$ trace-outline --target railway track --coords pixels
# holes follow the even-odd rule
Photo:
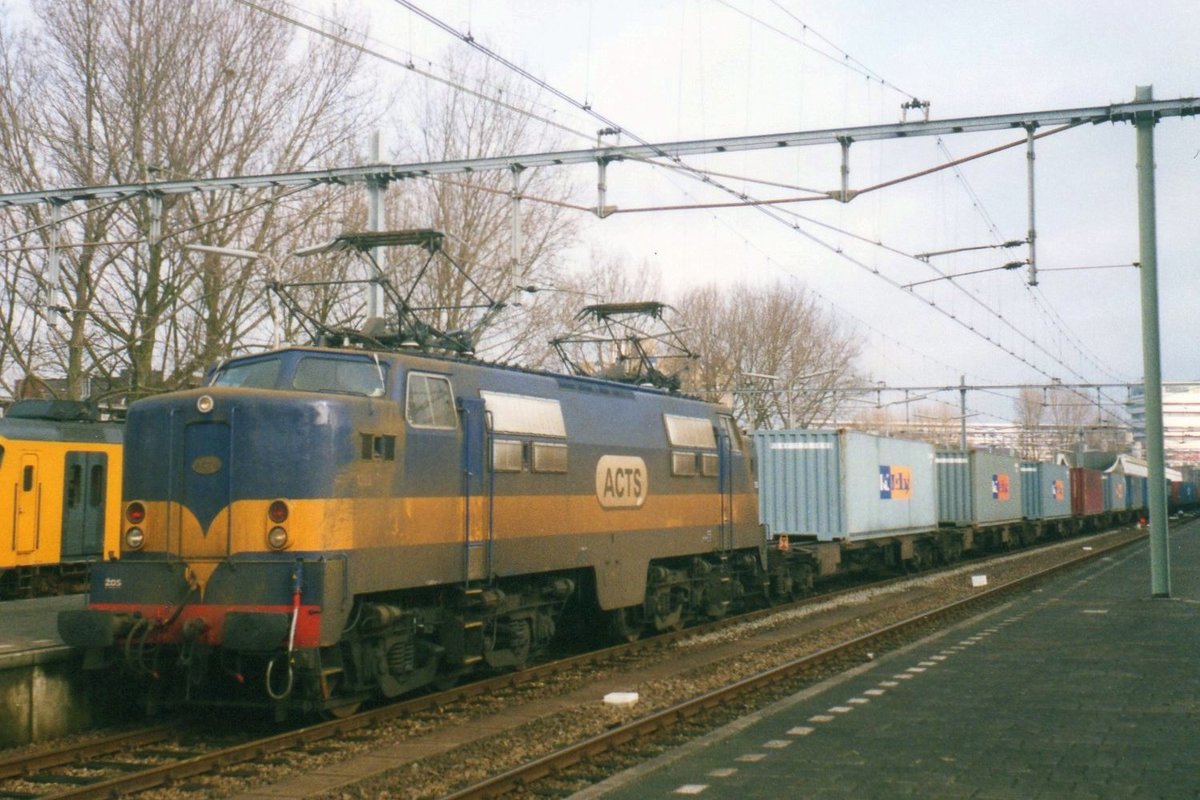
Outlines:
[[[665,658],[679,642],[716,634],[729,627],[747,625],[787,611],[836,602],[838,596],[884,589],[905,579],[889,580],[810,598],[790,606],[753,612],[692,629],[556,661],[363,712],[349,717],[217,746],[189,735],[186,726],[166,724],[0,761],[0,798],[72,798],[113,797],[165,786],[184,788],[198,775],[228,773],[237,778],[240,766],[250,762],[289,761],[298,753],[310,753],[327,743],[370,742],[372,727],[397,720],[428,720],[434,728],[449,709],[472,702],[505,705],[514,691],[555,681],[555,677],[592,669],[615,668],[624,661],[648,657],[660,650]],[[776,675],[740,681],[729,687],[621,725],[606,733],[459,791],[460,797],[490,797],[563,769],[562,765],[611,749],[618,743],[644,737],[647,731],[660,730],[740,694],[779,681],[806,668],[802,659],[770,673]],[[806,662],[812,666],[870,644],[883,632],[861,637],[838,648],[828,648]],[[953,613],[953,605],[894,627],[893,636],[911,625]],[[975,597],[970,602],[984,602],[1019,585],[1014,581]],[[1108,551],[1097,549],[1089,556]],[[1123,539],[1118,547],[1134,539]]]
[[[661,734],[711,711],[725,707],[742,697],[820,670],[831,662],[863,661],[867,654],[888,646],[890,642],[911,639],[914,632],[924,635],[927,630],[961,618],[1058,573],[1121,549],[1143,537],[1137,536],[1089,550],[1076,558],[981,591],[975,595],[925,612],[711,691],[638,718],[603,733],[528,762],[500,774],[461,788],[445,796],[444,800],[472,800],[497,797],[527,789],[542,780],[623,747]]]

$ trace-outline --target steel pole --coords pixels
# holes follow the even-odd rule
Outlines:
[[[367,318],[380,317],[383,312],[382,287],[376,281],[382,277],[380,261],[383,257],[383,248],[377,247],[371,250],[371,282],[367,284]],[[384,227],[384,197],[387,182],[370,177],[367,181],[368,195],[368,231],[381,232]],[[381,138],[379,130],[369,136],[370,159],[374,165],[381,162]]]
[[[1156,119],[1154,113],[1140,115],[1135,119],[1137,148],[1139,245],[1141,271],[1140,280],[1144,370],[1145,428],[1148,469],[1150,528],[1151,582],[1152,597],[1170,597],[1170,581],[1162,408],[1162,390],[1158,304],[1153,132]],[[1152,98],[1152,86],[1138,86],[1134,98],[1145,100]]]

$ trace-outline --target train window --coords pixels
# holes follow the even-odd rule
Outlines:
[[[32,491],[34,486],[34,468],[32,465],[28,465],[23,468],[22,490],[26,492]]]
[[[498,439],[493,441],[493,470],[497,472],[522,472],[524,467],[524,443],[514,440],[502,440]]]
[[[305,357],[300,360],[291,384],[296,390],[335,393],[343,393],[374,397],[381,397],[385,392],[384,366],[376,361],[318,357]]]
[[[0,467],[2,467],[4,458],[4,448],[1,444],[0,447]]]
[[[671,451],[672,467],[672,475],[686,477],[697,475],[697,461],[696,454],[692,452]]]
[[[480,391],[491,419],[491,428],[493,432],[566,438],[565,425],[559,400],[512,394]]]
[[[532,446],[533,453],[532,455],[533,471],[544,473],[566,473],[568,469],[568,447],[564,444],[535,442]]]
[[[245,362],[239,362],[227,365],[220,370],[213,378],[211,385],[253,388],[275,388],[281,365],[280,358],[271,358]]]
[[[716,449],[716,443],[713,426],[710,420],[705,418],[687,417],[664,414],[663,417],[667,432],[668,441],[671,446],[710,449]]]
[[[701,453],[701,472],[703,476],[710,477],[716,477],[719,472],[719,460],[717,454]]]
[[[73,464],[68,467],[66,491],[66,506],[70,508],[76,507],[79,503],[81,484],[82,486],[82,466],[78,464]]]
[[[90,470],[89,483],[89,505],[93,507],[99,507],[102,505],[105,486],[105,470],[103,466],[99,465],[93,465]]]
[[[407,388],[406,415],[410,425],[421,428],[455,429],[457,425],[457,417],[454,405],[452,389],[449,380],[444,377],[414,373],[409,375]]]

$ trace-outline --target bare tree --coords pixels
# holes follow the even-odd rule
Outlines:
[[[346,154],[362,123],[357,50],[319,41],[297,43],[295,31],[277,18],[229,0],[184,3],[170,0],[37,0],[38,31],[0,31],[0,68],[9,91],[0,102],[0,144],[0,170],[6,191],[288,171],[331,164]],[[211,257],[185,257],[180,246],[192,240],[272,251],[337,198],[335,192],[286,198],[279,189],[237,193],[148,197],[62,209],[78,216],[50,227],[52,209],[34,207],[21,217],[9,212],[2,224],[25,247],[45,247],[57,236],[58,280],[41,250],[26,249],[7,266],[2,280],[23,307],[45,308],[56,293],[58,335],[15,307],[2,322],[10,362],[0,364],[0,376],[7,382],[14,364],[19,372],[54,371],[67,377],[68,394],[78,396],[84,374],[127,375],[131,388],[179,384],[206,362],[244,346],[262,331],[261,290],[268,271],[262,263],[231,264]],[[46,341],[44,348],[20,346],[21,341]]]
[[[700,364],[688,379],[689,390],[711,397],[734,393],[735,409],[742,423],[752,428],[777,427],[804,427],[829,423],[837,412],[839,390],[858,381],[853,365],[861,350],[861,343],[846,331],[811,295],[789,283],[763,288],[740,285],[729,287],[706,286],[685,293],[678,305],[689,326],[689,340],[701,356]]]
[[[562,250],[574,240],[573,213],[560,204],[569,197],[572,188],[564,171],[550,168],[513,173],[494,171],[413,181],[399,186],[400,201],[389,203],[389,225],[402,228],[433,228],[446,234],[445,250],[462,267],[461,271],[443,261],[431,264],[413,293],[413,300],[441,330],[469,329],[479,321],[481,300],[520,301],[522,306],[490,319],[486,331],[480,331],[479,350],[495,360],[536,361],[544,357],[546,330],[531,321],[530,309],[542,305],[543,297],[519,296],[517,287],[554,287],[563,282]],[[534,99],[520,95],[515,79],[484,60],[471,56],[449,58],[446,66],[466,90],[435,83],[422,83],[404,106],[402,158],[420,161],[454,160],[543,151],[562,146],[554,129],[524,111],[533,108]],[[399,251],[389,255],[388,274],[398,286],[409,287],[424,264],[423,254]]]

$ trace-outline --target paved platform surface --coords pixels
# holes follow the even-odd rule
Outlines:
[[[1151,599],[1149,549],[1146,540],[1067,575],[1057,577],[1026,597],[792,697],[709,736],[576,795],[576,800],[695,796],[744,800],[788,798],[1200,798],[1200,520],[1172,529],[1170,543],[1171,599]]]
[[[15,657],[22,657],[34,651],[66,647],[57,633],[57,615],[60,610],[85,608],[86,594],[71,595],[24,600],[13,600],[0,602],[0,668],[4,668],[5,662]]]

